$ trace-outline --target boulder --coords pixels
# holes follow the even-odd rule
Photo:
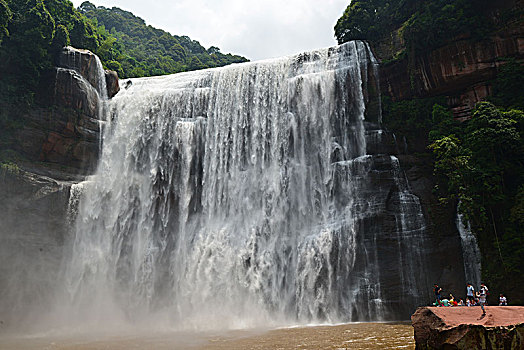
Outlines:
[[[108,98],[112,98],[113,97],[118,93],[120,89],[118,76],[116,72],[111,70],[105,70],[105,75],[106,83]]]
[[[81,111],[84,114],[99,119],[99,99],[95,88],[90,84],[77,72],[75,70],[62,68],[57,68],[54,88],[53,99],[54,105],[67,108],[71,108],[77,111]]]
[[[469,350],[482,349],[493,349],[516,350],[524,349],[524,307],[514,306],[486,306],[486,315],[482,317],[482,311],[480,307],[421,307],[411,317],[416,343],[416,349],[465,349]]]

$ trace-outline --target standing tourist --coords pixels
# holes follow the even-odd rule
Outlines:
[[[470,302],[470,304],[473,304],[475,297],[475,290],[471,283],[467,283],[467,300],[471,301]]]
[[[486,298],[484,299],[486,299],[485,304],[488,305],[488,299],[487,299],[489,295],[489,290],[485,284],[483,283],[481,283],[481,288],[480,286],[481,291],[483,288],[485,293]]]
[[[437,305],[440,305],[441,298],[441,294],[440,294],[442,290],[437,284],[434,284],[434,291],[436,299]]]
[[[485,316],[486,312],[484,307],[486,303],[487,291],[487,290],[481,287],[480,290],[481,291],[477,293],[477,295],[479,298],[479,303],[481,307],[483,314],[482,312],[482,316]]]

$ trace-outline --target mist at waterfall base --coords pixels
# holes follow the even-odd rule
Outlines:
[[[96,174],[71,188],[70,209],[71,233],[65,242],[48,312],[33,317],[43,328],[64,327],[107,330],[132,325],[145,329],[199,330],[249,328],[297,324],[406,319],[415,307],[428,301],[428,263],[423,255],[427,245],[425,223],[418,198],[411,193],[396,156],[394,137],[381,129],[377,65],[366,43],[352,42],[343,45],[283,58],[160,77],[135,79],[106,105],[101,159]]]

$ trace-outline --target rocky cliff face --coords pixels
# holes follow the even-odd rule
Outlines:
[[[68,228],[67,215],[71,184],[82,180],[93,171],[98,158],[101,126],[100,111],[103,105],[103,99],[114,95],[118,90],[118,78],[114,72],[104,72],[97,57],[89,51],[78,50],[69,47],[64,49],[59,61],[61,65],[42,80],[42,87],[38,97],[42,102],[40,107],[36,107],[19,117],[23,125],[14,135],[11,148],[21,156],[16,165],[9,163],[0,164],[0,214],[0,331],[14,324],[20,325],[29,318],[35,323],[34,317],[53,299],[51,292],[59,272],[63,247]]]
[[[419,54],[399,60],[390,61],[382,65],[381,72],[383,94],[391,96],[393,100],[400,100],[423,97],[442,95],[448,96],[448,102],[456,117],[467,117],[477,102],[484,100],[491,94],[491,81],[496,75],[498,67],[504,64],[504,59],[511,58],[524,59],[524,28],[517,24],[514,28],[499,32],[484,40],[478,41],[466,36],[452,41],[447,45],[429,52]],[[378,47],[377,51],[384,55],[389,55]]]
[[[15,167],[0,166],[0,210],[1,214],[0,241],[0,332],[5,328],[11,328],[15,324],[20,326],[43,311],[53,297],[50,292],[53,288],[60,270],[62,251],[67,230],[67,213],[70,183],[57,180],[25,171]]]
[[[42,102],[43,107],[34,108],[20,117],[25,125],[18,131],[12,148],[30,160],[29,164],[22,164],[32,171],[60,179],[78,179],[91,173],[95,167],[99,149],[100,139],[100,130],[102,123],[100,119],[103,100],[115,95],[119,90],[117,73],[104,71],[98,58],[91,52],[84,50],[77,50],[70,47],[65,47],[61,55],[59,61],[60,66],[50,73],[43,79],[38,97]]]
[[[411,317],[415,333],[416,349],[426,350],[439,349],[462,349],[466,350],[487,349],[519,350],[524,348],[524,307],[504,307],[492,306],[486,308],[486,316],[481,317],[482,312],[480,307],[429,307],[419,308]]]
[[[372,44],[374,52],[382,61],[380,73],[382,95],[390,97],[394,101],[440,96],[445,96],[455,118],[460,119],[469,118],[476,103],[485,99],[492,94],[492,83],[500,68],[509,58],[521,62],[524,57],[524,29],[521,23],[504,23],[504,29],[493,33],[482,40],[476,40],[468,33],[456,38],[451,38],[448,44],[428,52],[408,53],[399,31],[393,33],[383,41]],[[462,295],[464,291],[461,256],[459,235],[455,226],[456,210],[456,203],[451,203],[446,207],[441,206],[432,191],[435,185],[432,160],[428,154],[426,135],[410,135],[405,143],[405,147],[399,156],[400,163],[405,170],[413,191],[420,199],[428,225],[434,249],[436,266],[443,266],[443,269],[433,271],[434,282],[440,284],[446,292]],[[500,10],[514,8],[519,1],[502,1],[492,5]]]

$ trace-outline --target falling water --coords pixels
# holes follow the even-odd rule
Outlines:
[[[460,235],[464,262],[464,270],[466,281],[475,286],[479,286],[481,282],[481,257],[476,238],[471,229],[469,222],[465,222],[463,215],[459,212],[460,202],[457,208],[456,226]]]
[[[108,98],[107,86],[106,82],[105,71],[103,67],[102,63],[99,57],[95,55],[95,59],[97,76],[97,84],[96,88],[99,95],[102,100],[107,100]]]
[[[160,77],[135,79],[110,102],[100,164],[93,180],[84,185],[73,237],[63,270],[71,313],[93,320],[104,319],[108,313],[133,321],[149,319],[163,320],[180,328],[246,327],[266,323],[329,322],[404,318],[425,296],[427,264],[423,259],[426,229],[418,200],[410,191],[397,159],[386,153],[391,140],[380,128],[380,109],[368,107],[379,102],[375,61],[366,43],[353,42],[335,47],[277,59]]]
[[[69,198],[67,210],[67,214],[68,226],[74,228],[76,218],[78,214],[78,208],[80,199],[82,195],[84,186],[84,182],[79,182],[81,183],[71,185],[69,193]]]

